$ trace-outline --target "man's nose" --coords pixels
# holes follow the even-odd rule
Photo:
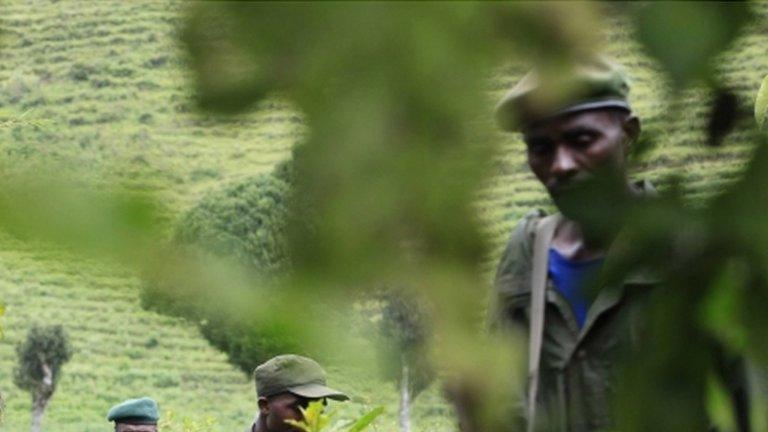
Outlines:
[[[577,172],[577,164],[573,154],[567,146],[557,144],[552,162],[551,170],[551,174],[558,177],[568,177]]]

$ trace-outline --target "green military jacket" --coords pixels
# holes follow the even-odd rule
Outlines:
[[[556,289],[551,280],[547,280],[544,333],[541,357],[539,393],[537,399],[536,420],[537,430],[578,432],[606,430],[612,427],[610,406],[617,373],[616,366],[618,356],[631,349],[639,326],[644,295],[657,281],[651,276],[639,273],[629,276],[621,285],[600,287],[588,311],[584,327],[580,330],[569,303]],[[495,282],[495,300],[491,316],[495,327],[519,326],[525,329],[527,336],[531,302],[531,279],[533,246],[537,223],[546,215],[541,211],[535,211],[525,216],[515,229],[500,261]]]

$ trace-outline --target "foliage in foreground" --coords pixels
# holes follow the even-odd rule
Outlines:
[[[0,4],[0,51],[6,60],[0,66],[0,132],[4,166],[39,177],[43,173],[70,173],[80,181],[73,188],[91,187],[110,195],[122,184],[135,193],[158,193],[167,207],[159,219],[152,219],[163,241],[170,230],[163,222],[174,220],[210,190],[272,169],[275,164],[289,156],[291,146],[299,137],[300,118],[291,104],[273,100],[259,106],[259,111],[220,122],[195,110],[190,97],[191,88],[181,78],[188,75],[186,57],[176,39],[182,4],[174,0],[146,2],[99,1],[82,4],[73,15],[72,4],[54,2],[41,9],[24,1],[10,0]],[[8,402],[4,427],[10,431],[28,430],[30,397],[12,384],[16,343],[24,338],[31,323],[29,317],[38,317],[43,324],[70,322],[67,330],[79,354],[68,363],[53,402],[45,412],[45,426],[56,425],[56,432],[76,432],[104,430],[104,410],[124,396],[126,386],[147,392],[178,413],[197,417],[214,409],[222,430],[238,430],[253,417],[253,385],[187,322],[141,309],[135,298],[140,286],[127,261],[119,260],[119,265],[60,253],[60,244],[29,242],[2,234],[0,297],[12,312],[4,318],[6,335],[0,346],[0,389]],[[49,219],[27,218],[23,222],[34,221],[36,238],[47,237],[53,224],[79,229],[75,242],[86,243],[85,230],[110,243],[98,257],[102,258],[114,251],[115,232],[101,232],[93,222],[103,209],[112,227],[120,225],[121,208],[93,208],[100,201],[88,198],[88,210],[70,208],[73,201],[56,186],[46,194],[22,194],[10,203],[16,207],[35,202]],[[392,389],[372,371],[363,378],[347,370],[329,370],[329,377],[338,387],[373,401],[386,401],[390,412],[397,410]],[[431,389],[414,415],[435,430],[451,430],[448,410],[436,389]],[[44,25],[62,14],[69,15],[67,27]],[[341,408],[339,418],[361,409],[356,401]],[[16,93],[17,75],[30,85]],[[145,257],[150,248],[129,246]],[[389,431],[390,418],[377,427]],[[14,187],[4,183],[4,191]]]
[[[288,4],[234,4],[199,4],[192,8],[185,33],[198,81],[200,105],[227,113],[242,110],[276,90],[295,101],[305,114],[310,130],[304,158],[297,168],[297,194],[316,211],[310,223],[290,230],[299,294],[322,289],[325,296],[343,299],[371,282],[401,282],[427,297],[439,346],[432,347],[456,403],[461,422],[467,430],[505,430],[503,401],[511,400],[523,377],[509,375],[516,364],[511,343],[476,336],[483,305],[477,301],[478,265],[485,248],[470,205],[493,147],[483,126],[472,122],[483,111],[482,82],[510,54],[538,64],[553,92],[568,91],[564,79],[574,60],[601,51],[594,30],[607,24],[595,3],[517,4],[502,3],[441,5],[439,9],[427,4],[362,4],[295,6]],[[752,311],[756,304],[766,310],[768,268],[766,228],[754,223],[754,215],[766,213],[762,172],[768,171],[768,151],[762,137],[752,133],[748,139],[757,150],[742,182],[725,192],[705,213],[692,212],[674,192],[647,206],[613,200],[610,191],[597,184],[583,200],[591,205],[586,229],[596,236],[614,235],[620,222],[634,238],[629,255],[607,260],[620,275],[644,265],[664,276],[666,287],[649,312],[651,341],[663,348],[642,350],[644,360],[630,366],[619,393],[618,426],[621,430],[703,430],[707,425],[706,378],[712,370],[712,340],[768,367],[768,358],[760,347],[767,323]],[[739,100],[730,90],[720,86],[712,63],[751,21],[751,6],[746,3],[687,3],[623,4],[612,9],[634,25],[638,40],[666,74],[676,97],[693,83],[704,86],[711,100],[704,134],[712,147],[723,144],[736,125],[747,130]],[[734,302],[733,315],[695,319],[690,313],[715,298]],[[715,321],[751,343],[738,345],[711,327]],[[734,261],[743,277],[725,277],[731,284],[726,291],[716,288]],[[638,147],[659,138],[650,135]],[[677,402],[685,408],[668,412]],[[608,196],[602,203],[589,199]],[[751,302],[740,296],[749,291]]]
[[[286,420],[286,422],[304,432],[321,432],[325,430],[330,426],[330,430],[336,431],[353,432],[360,432],[366,429],[372,424],[374,420],[384,412],[384,408],[380,406],[373,409],[356,420],[349,426],[331,426],[331,422],[334,412],[326,413],[323,401],[313,401],[308,404],[307,408],[301,408],[303,417],[300,421],[292,420]]]
[[[264,278],[286,276],[291,270],[288,247],[289,204],[292,196],[294,160],[289,160],[277,166],[272,173],[251,178],[213,192],[205,197],[179,220],[172,243],[173,250],[197,253],[223,259],[232,259]],[[403,292],[389,289],[381,294],[379,331],[383,337],[378,344],[386,379],[394,381],[399,389],[401,430],[410,430],[410,410],[412,401],[434,381],[435,373],[426,352],[429,334],[423,308]],[[304,352],[285,333],[268,326],[253,326],[236,316],[221,314],[216,305],[204,299],[186,297],[182,299],[168,295],[168,288],[151,281],[143,291],[144,305],[163,312],[181,315],[198,323],[203,335],[215,346],[227,354],[229,361],[248,374],[259,364],[276,355],[288,352]],[[300,153],[300,148],[294,151],[294,157]],[[183,283],[171,279],[168,283]]]
[[[321,127],[318,129],[322,132],[321,137],[325,135],[328,139],[322,142],[333,144],[334,138],[340,138],[332,133],[334,129],[337,131],[344,131],[346,126],[350,128],[354,125],[362,123],[353,121],[353,114],[356,114],[360,116],[367,116],[375,120],[375,121],[369,123],[367,122],[363,123],[366,127],[361,127],[359,131],[350,130],[349,132],[350,136],[342,136],[343,141],[358,143],[357,137],[363,135],[384,136],[388,136],[388,133],[371,133],[372,131],[370,126],[371,124],[380,125],[386,125],[380,129],[382,129],[388,132],[388,127],[394,128],[393,139],[388,141],[381,146],[383,148],[391,147],[398,150],[403,150],[403,143],[411,144],[415,142],[418,144],[420,140],[412,140],[404,139],[403,135],[398,133],[401,125],[404,120],[403,117],[407,119],[408,115],[403,115],[403,113],[411,113],[407,108],[414,105],[410,103],[403,107],[394,107],[397,108],[406,108],[404,109],[388,109],[383,112],[372,109],[372,104],[357,104],[355,105],[351,104],[348,106],[357,108],[357,112],[351,108],[347,111],[350,117],[338,116],[342,120],[337,124],[333,124],[334,128],[325,128]],[[672,55],[659,56],[666,59],[670,62],[674,63],[679,59],[687,58],[681,54],[691,55],[691,52],[678,52],[679,55],[675,55],[675,48],[679,51],[678,44],[688,41],[706,41],[711,42],[708,36],[708,33],[718,33],[718,35],[726,35],[734,33],[730,30],[722,32],[712,32],[711,28],[718,28],[723,25],[734,27],[734,21],[730,19],[728,14],[719,14],[718,9],[731,7],[729,6],[721,6],[711,6],[713,9],[703,11],[709,17],[714,16],[717,18],[712,26],[706,27],[702,37],[701,33],[699,37],[694,37],[689,34],[677,35],[680,37],[668,37],[669,34],[674,34],[675,31],[690,32],[691,28],[692,27],[679,25],[670,29],[656,26],[656,30],[664,36],[663,43],[663,49],[670,49],[673,51]],[[440,68],[428,67],[423,70],[416,66],[413,67],[413,70],[409,70],[399,67],[403,65],[398,61],[394,61],[390,64],[382,65],[374,62],[376,58],[382,58],[389,59],[389,56],[377,54],[377,55],[368,57],[355,55],[343,56],[345,58],[354,58],[358,62],[362,58],[372,58],[371,64],[381,67],[381,66],[390,67],[398,72],[397,74],[392,74],[391,77],[396,77],[404,81],[409,81],[411,72],[418,76],[421,81],[414,84],[422,84],[420,85],[411,85],[404,89],[393,85],[393,89],[398,90],[392,93],[400,97],[407,95],[418,102],[423,102],[422,97],[419,92],[431,86],[438,87],[442,90],[445,90],[444,83],[434,79],[435,71],[440,70]],[[371,185],[366,185],[366,187],[360,190],[367,190],[370,194],[358,194],[350,196],[356,199],[366,199],[365,205],[354,206],[354,212],[346,213],[347,214],[358,215],[365,214],[365,210],[372,211],[375,215],[382,214],[384,215],[377,220],[383,220],[387,219],[392,220],[398,220],[397,217],[392,218],[392,216],[397,216],[397,212],[391,212],[392,208],[386,209],[387,208],[382,209],[381,203],[379,199],[383,198],[381,201],[385,203],[387,202],[386,198],[390,196],[386,192],[386,188],[379,189],[367,187]],[[675,23],[675,17],[679,19],[681,15],[685,18],[689,18],[695,15],[699,9],[705,9],[710,6],[702,6],[694,4],[678,4],[673,6],[665,5],[657,6],[662,8],[662,13],[652,14],[647,14],[645,19],[642,22],[646,23],[640,25],[648,26],[650,21],[650,29],[653,30],[654,24],[659,24],[659,20],[662,18],[666,19],[669,18],[669,22]],[[412,158],[405,158],[410,160],[413,165],[409,168],[417,168],[412,171],[418,172],[420,176],[426,173],[431,173],[431,169],[437,168],[438,173],[434,175],[438,176],[440,171],[444,171],[446,173],[450,173],[453,171],[443,168],[451,168],[443,166],[440,162],[445,160],[444,157],[452,152],[436,152],[437,161],[433,161],[431,157],[426,158],[422,156],[431,153],[422,151],[421,154],[411,154]],[[372,175],[376,180],[386,184],[389,179],[385,178],[388,176],[394,179],[400,178],[398,176],[404,173],[410,172],[410,170],[404,169],[397,170],[389,168],[404,168],[396,164],[390,165],[386,163],[378,164],[373,163],[369,160],[364,165],[367,172],[375,173],[380,170],[385,173],[384,177]],[[434,240],[432,241],[415,242],[417,247],[417,251],[430,250],[429,246],[440,248],[444,246],[452,246],[456,244],[449,242],[442,243],[438,241],[441,237],[447,234],[447,231],[437,233],[427,230],[420,231],[416,230],[417,233],[431,232],[435,234],[434,238],[428,236],[428,239]],[[426,208],[430,206],[430,205],[435,203],[429,200],[430,197],[428,192],[432,192],[432,189],[423,187],[421,188],[415,188],[414,190],[418,191],[409,199],[404,200],[403,203],[413,206],[424,203]],[[727,312],[719,317],[727,322],[728,322],[730,318],[737,317],[741,317],[742,315],[738,313],[741,308],[738,304],[740,302],[734,302],[730,290],[723,290],[726,294],[723,298],[726,300],[731,300],[731,303],[725,302],[725,304],[736,304],[735,311],[725,308],[725,309],[717,307],[711,308],[711,310],[724,310]],[[315,114],[311,120],[312,124],[319,123],[321,124],[329,119],[334,117],[339,112],[333,112],[333,110],[329,110],[329,114],[324,117],[317,114],[324,108],[315,106],[313,110],[312,104],[310,102],[309,107],[305,107]],[[338,160],[345,161],[345,155],[349,154],[346,152],[337,152],[338,148],[330,144],[327,148],[332,150],[327,151],[332,155],[327,160],[329,166],[333,166],[330,162],[336,161]],[[349,167],[341,166],[343,167],[334,167],[334,169],[338,169],[340,175],[354,179],[358,177],[363,178],[366,172],[350,172]],[[532,19],[528,20],[521,20],[511,22],[510,24],[514,24],[527,23],[534,27],[541,27],[542,24],[554,24],[551,21],[543,20],[545,22],[542,23],[541,20],[537,20],[538,15],[533,14]],[[302,45],[311,46],[310,51],[314,51],[325,55],[330,51],[326,51],[318,49],[311,43],[304,44],[303,42],[298,42],[297,46],[291,45],[292,51],[288,55],[294,58],[294,51],[301,50]],[[313,67],[303,68],[297,67],[296,70],[307,71],[315,71],[324,67],[327,67],[327,64],[323,62],[323,59],[317,59],[317,62],[313,61],[309,64]],[[450,214],[451,207],[449,206],[439,205],[442,203],[437,203],[434,213],[435,215],[446,214]],[[239,54],[247,55],[250,53],[246,48],[238,52],[237,50],[222,50],[217,52],[216,55],[232,55],[233,51],[236,55]],[[460,124],[462,120],[467,118],[466,116],[458,115],[451,115],[450,118],[451,122],[445,122],[445,126],[449,126],[452,124]],[[528,28],[524,26],[509,25],[504,27],[509,31],[513,31],[516,29],[523,28],[525,32],[529,33],[529,37],[533,38],[536,33],[534,32],[528,32]],[[663,9],[669,7],[680,8],[689,8],[684,12],[690,12],[685,14],[677,13],[665,13]],[[327,90],[327,86],[312,86],[312,80],[308,79],[306,82],[298,83],[301,85],[290,87],[299,88],[300,91],[302,87],[306,88],[321,87]],[[700,24],[711,22],[707,20],[688,19],[682,21],[695,24],[694,29],[701,30]],[[707,44],[708,50],[716,52],[721,46],[726,44],[716,40],[714,44],[711,43]],[[442,288],[448,287],[449,289],[454,286],[451,284],[457,280],[456,278],[446,278],[440,282],[445,282],[439,286]],[[277,65],[278,69],[284,67],[287,65],[295,65],[297,64],[290,61],[286,61],[282,62],[267,62],[268,65]],[[422,113],[431,108],[429,104],[416,104],[417,108],[413,109],[418,113]],[[433,52],[450,53],[450,49],[445,50],[441,49],[433,50],[423,50],[419,51],[418,48],[416,51],[421,54]],[[358,74],[357,69],[353,68],[354,64],[347,64],[348,70],[354,70],[355,72],[350,74],[353,79],[361,75],[364,76],[368,74]],[[382,34],[376,32],[380,30],[386,31],[387,29],[381,29],[373,26],[366,26],[365,29],[371,33],[369,34]],[[253,77],[254,75],[246,73],[241,75],[237,75],[238,67],[228,69],[230,73],[234,68],[234,78],[242,77]],[[326,78],[337,78],[342,77],[339,81],[344,82],[347,75],[341,74],[337,74],[333,75],[330,74],[323,77]],[[246,70],[254,64],[247,61],[241,62],[234,61],[235,66],[245,66]],[[379,94],[386,94],[386,83],[384,85],[369,87],[374,90],[379,89]],[[461,61],[461,57],[457,56],[445,55],[456,63],[461,64],[466,64],[466,62]],[[564,14],[570,18],[573,17],[573,21],[577,22],[585,16],[577,14]],[[358,96],[365,93],[360,86],[354,87],[357,91],[354,96],[356,97],[358,102],[360,98]],[[542,46],[550,46],[557,47],[559,40],[547,40],[548,44],[546,45],[542,44],[539,48]],[[243,21],[247,21],[249,17],[245,15],[242,16],[235,14],[236,19],[236,23]],[[349,49],[354,48],[354,46],[350,47],[343,44],[329,44],[327,45],[332,46],[339,47],[339,49]],[[429,126],[429,121],[425,121],[419,124],[424,128],[421,130],[425,131],[432,130]],[[372,153],[380,156],[391,156],[381,151],[375,152],[383,149],[374,148]],[[435,62],[439,62],[439,59],[433,59],[428,56],[422,55],[416,57],[432,61],[434,66]],[[735,329],[743,328],[744,327],[737,324],[723,327],[718,326],[718,328]],[[562,14],[553,13],[551,14],[544,14],[542,15],[554,20]],[[407,185],[398,183],[396,190],[404,191],[408,190]],[[325,84],[330,83],[335,83],[334,79],[327,79],[323,80],[315,80],[314,83],[321,82]],[[408,29],[412,28],[407,25],[392,25],[391,27],[399,30],[404,28]],[[397,237],[399,230],[393,229],[395,235],[381,235],[385,240],[390,237]],[[574,41],[580,41],[579,34],[577,30],[575,34],[576,37],[570,37],[566,39]],[[396,37],[383,37],[382,40],[391,40],[400,42],[404,42]],[[455,148],[460,146],[452,146],[457,142],[449,139],[447,142],[449,148]],[[567,30],[573,30],[570,28],[565,28],[563,34],[570,36],[574,36],[574,32],[570,32]],[[685,65],[687,62],[680,62],[672,66],[679,67],[681,63],[683,66],[682,72],[686,73]],[[237,90],[243,88],[237,86],[238,82],[237,78],[229,81],[229,84],[234,83]],[[448,130],[447,135],[452,135],[450,127],[446,128],[441,127],[433,129],[438,130]],[[458,218],[452,222],[447,224],[450,227],[456,228],[456,222],[462,219]],[[341,217],[327,219],[330,221],[348,220],[350,219]],[[428,165],[421,165],[417,162],[421,160],[427,160],[431,163]],[[586,29],[592,31],[600,25],[592,25],[590,26],[585,26]],[[437,94],[449,95],[452,92],[436,91]],[[329,239],[334,238],[334,232],[329,235],[325,235],[324,239]],[[293,32],[286,32],[294,35],[301,35],[302,31],[295,31]],[[246,103],[251,103],[254,98],[249,96],[244,102]],[[287,20],[278,20],[274,21],[282,23],[291,21],[289,15]],[[370,246],[373,250],[376,246],[375,242],[371,242],[366,246]],[[319,37],[314,40],[310,37],[310,42],[322,41],[322,38]],[[329,254],[329,260],[336,259],[336,254]],[[407,43],[401,43],[397,48],[404,46],[411,46]],[[334,188],[320,188],[320,190],[324,190],[334,191]],[[333,37],[336,32],[326,32],[330,34],[326,37]],[[232,65],[225,65],[226,61],[222,61],[220,66],[225,67]],[[420,39],[416,37],[415,38],[404,40],[406,42]],[[698,60],[690,64],[702,64],[699,58]],[[733,218],[725,221],[730,224],[734,223]],[[426,261],[428,264],[434,262],[429,260],[421,261],[422,265]],[[650,47],[656,46],[657,50],[659,45],[658,43],[654,45],[649,43]],[[393,234],[385,228],[380,231]],[[722,303],[719,300],[714,302],[717,306]],[[367,39],[362,37],[355,40],[363,41]],[[417,14],[408,14],[411,18],[414,16],[420,16]],[[523,41],[530,42],[524,37],[519,38]],[[333,61],[328,61],[328,64],[336,64],[337,62]],[[472,96],[465,93],[457,93],[464,96]],[[450,185],[450,182],[440,184],[443,186]],[[264,37],[264,40],[269,40],[269,33],[267,33],[267,37]],[[494,17],[503,18],[503,15],[494,15]],[[398,49],[393,49],[392,52],[402,52]],[[737,331],[733,333],[738,336],[739,336],[741,332]],[[236,91],[234,95],[241,95],[246,93],[239,93]],[[657,395],[659,393],[649,392],[650,395]],[[440,28],[437,22],[433,28]],[[312,28],[310,27],[306,33],[311,33]],[[208,64],[209,68],[211,64],[216,65],[216,62],[212,62]],[[441,177],[441,180],[449,179],[449,177]],[[342,234],[341,239],[349,241],[351,239],[345,239]],[[663,405],[663,401],[658,401],[658,405]],[[308,22],[315,22],[311,18],[306,21]],[[349,196],[349,194],[344,193],[340,196]],[[413,217],[414,220],[420,220],[420,218],[418,217]],[[414,35],[420,35],[414,29]],[[417,236],[420,240],[424,240],[422,236]],[[430,26],[424,26],[428,28],[424,31],[429,31]],[[236,45],[235,48],[243,48],[239,45]],[[483,26],[483,28],[489,28],[493,26]],[[244,30],[243,34],[251,34]],[[437,40],[438,48],[445,48],[440,46]],[[446,62],[446,66],[450,66],[450,62]],[[350,254],[346,254],[346,258],[350,258]],[[369,62],[363,61],[362,64],[368,64]],[[416,185],[424,186],[423,182]],[[732,272],[735,274],[741,273],[739,271]],[[553,32],[548,33],[545,30],[544,34],[551,34]],[[461,131],[456,132],[454,129],[454,133],[460,134]],[[376,191],[382,193],[373,193],[370,191]],[[365,248],[359,248],[356,250],[365,250]],[[342,262],[348,262],[348,260],[339,260]],[[418,212],[415,212],[417,216],[422,213]],[[449,250],[455,250],[454,248],[448,247]],[[225,26],[223,26],[218,29],[225,28],[229,28]],[[465,40],[472,40],[468,36]],[[454,44],[459,47],[463,45],[460,44]],[[358,141],[365,143],[365,139]],[[683,312],[682,316],[687,316],[687,314]],[[341,25],[336,28],[345,28]],[[562,34],[558,31],[553,33],[558,34]],[[734,337],[735,340],[739,340],[739,337]],[[450,68],[446,68],[444,69],[454,71]],[[679,79],[675,81],[685,81],[685,79],[679,80]],[[376,199],[372,201],[371,197],[375,197]],[[337,202],[340,200],[336,199],[332,202]],[[346,22],[350,20],[345,21],[339,20],[339,22]],[[691,51],[696,55],[696,50]],[[233,78],[231,73],[228,78]],[[662,63],[663,67],[667,66],[666,64]],[[214,81],[216,78],[216,72],[214,75]],[[344,101],[344,97],[338,100]],[[441,183],[435,182],[435,186]],[[407,209],[408,205],[405,205],[403,207]],[[384,254],[384,258],[388,256],[388,254]],[[318,169],[319,165],[313,168]],[[237,18],[242,18],[242,20],[237,20]],[[252,29],[254,27],[244,27]],[[585,29],[580,29],[583,31],[586,33]],[[342,62],[338,62],[340,64],[346,64]],[[698,75],[698,70],[694,72]],[[676,76],[681,76],[678,72]],[[374,132],[382,132],[380,131],[374,130]],[[413,214],[408,214],[408,216],[413,216]],[[405,232],[410,232],[406,228]],[[510,364],[506,364],[507,369]],[[658,417],[659,421],[661,421],[661,417]],[[558,24],[555,20],[554,25]],[[248,47],[247,43],[243,46]],[[712,50],[713,45],[716,49]],[[431,219],[425,218],[428,220],[435,221]],[[403,33],[407,35],[408,31]],[[252,86],[248,88],[253,88],[256,86]],[[391,127],[395,124],[397,127]],[[371,150],[369,147],[365,150]],[[365,151],[359,153],[365,154]],[[356,153],[354,154],[360,156],[360,154]],[[380,229],[381,225],[376,227]],[[238,71],[242,72],[243,68]],[[254,45],[255,49],[258,45]],[[282,72],[282,70],[278,70],[278,72]],[[369,109],[361,109],[367,107]],[[416,150],[424,150],[423,148]],[[408,220],[411,218],[403,218]],[[345,241],[341,243],[347,244]],[[355,257],[353,253],[351,257]],[[652,419],[656,419],[655,415]],[[215,67],[210,68],[215,70]],[[378,19],[376,23],[380,22]],[[461,96],[459,100],[463,99]],[[749,213],[756,213],[753,211]],[[321,31],[319,34],[323,34]],[[350,150],[349,148],[344,150]],[[755,231],[759,231],[759,228]],[[764,325],[762,328],[766,328]],[[330,251],[333,252],[332,248]],[[708,55],[703,57],[708,57]],[[335,99],[331,97],[330,99]],[[733,6],[737,7],[741,6]]]

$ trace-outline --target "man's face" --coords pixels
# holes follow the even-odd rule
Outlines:
[[[639,123],[636,118],[623,113],[607,110],[594,110],[579,112],[543,121],[528,128],[524,134],[527,150],[528,163],[536,177],[547,189],[550,195],[563,213],[563,198],[568,198],[571,192],[584,185],[587,180],[608,182],[607,186],[612,187],[626,188],[626,157],[630,142],[634,139],[639,131]]]
[[[126,424],[128,423],[117,423],[115,430],[115,432],[157,432],[158,430],[156,425]]]
[[[268,432],[299,431],[301,430],[286,423],[285,420],[298,420],[302,419],[301,408],[306,408],[313,399],[304,398],[290,393],[283,393],[267,398],[260,398],[259,403],[260,411],[261,415],[265,416]]]

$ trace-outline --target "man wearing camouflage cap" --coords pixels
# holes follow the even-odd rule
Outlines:
[[[646,274],[631,274],[618,286],[590,288],[597,278],[608,249],[616,246],[615,239],[621,224],[620,216],[604,214],[618,202],[652,196],[652,187],[646,182],[630,182],[627,172],[627,153],[640,134],[640,120],[633,114],[627,99],[630,86],[625,74],[617,65],[603,58],[592,58],[555,73],[532,71],[505,95],[496,110],[498,124],[506,131],[522,133],[529,167],[548,192],[560,212],[548,216],[542,211],[531,212],[522,219],[514,230],[497,269],[491,317],[496,328],[522,327],[529,337],[528,388],[524,420],[528,431],[538,430],[579,432],[613,430],[612,395],[616,386],[617,360],[626,349],[632,349],[643,320],[642,297],[658,281]],[[587,230],[595,215],[595,209],[615,228],[597,235]]]
[[[159,418],[157,403],[153,399],[146,397],[135,399],[130,399],[114,406],[108,411],[107,420],[115,423],[115,432],[158,432],[157,425]]]
[[[258,416],[246,432],[267,432],[298,431],[285,420],[300,420],[302,416],[301,409],[306,407],[310,402],[330,399],[343,401],[349,398],[343,393],[326,386],[326,374],[317,362],[309,358],[290,354],[275,357],[258,366],[254,372],[259,411]]]

